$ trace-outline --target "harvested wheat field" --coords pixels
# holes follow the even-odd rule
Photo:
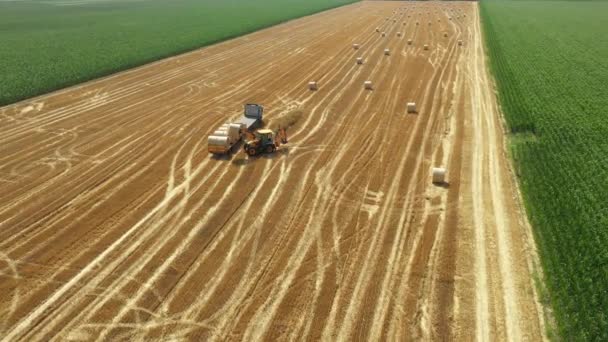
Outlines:
[[[293,21],[233,40],[0,109],[0,335],[8,340],[138,340],[161,339],[218,340],[448,340],[543,340],[544,324],[531,274],[535,266],[534,245],[520,205],[504,147],[502,123],[485,63],[477,3],[435,3],[363,2]],[[289,125],[289,142],[275,153],[250,158],[241,150],[228,157],[214,157],[207,153],[207,138],[221,123],[240,117],[244,103],[264,104],[266,126]],[[431,182],[432,167],[446,167],[447,183],[435,185]],[[416,102],[416,113],[408,113],[407,102]],[[318,81],[317,91],[309,90],[308,81]],[[365,89],[364,81],[372,81],[373,89]]]

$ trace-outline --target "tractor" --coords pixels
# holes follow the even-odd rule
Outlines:
[[[246,131],[246,140],[244,144],[244,151],[250,156],[255,156],[261,153],[273,153],[281,144],[285,144],[288,142],[285,128],[279,128],[276,133],[269,129],[258,129],[253,133]]]

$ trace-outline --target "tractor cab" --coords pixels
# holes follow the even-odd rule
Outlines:
[[[261,153],[273,153],[282,144],[287,144],[287,137],[285,129],[279,129],[278,134],[269,129],[259,129],[252,133],[246,133],[249,138],[245,141],[244,148],[245,152],[250,156],[254,156]]]
[[[263,146],[269,144],[274,144],[274,134],[271,130],[267,129],[260,129],[255,132],[256,139],[259,139],[262,145]]]

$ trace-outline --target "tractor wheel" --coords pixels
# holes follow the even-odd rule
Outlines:
[[[266,150],[266,153],[274,153],[275,149],[275,146],[274,146],[271,145],[267,146],[265,150]]]
[[[247,154],[250,156],[255,156],[257,154],[255,149],[253,148],[251,148],[247,150]]]

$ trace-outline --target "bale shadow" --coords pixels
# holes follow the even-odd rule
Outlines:
[[[248,158],[235,158],[232,162],[233,165],[240,167],[245,166],[252,162],[253,161]]]
[[[440,183],[436,182],[432,184],[436,186],[436,187],[445,188],[443,189],[448,189],[450,185],[449,182],[445,182],[445,181]]]
[[[218,161],[228,161],[232,160],[232,153],[229,153],[225,154],[213,154],[211,155],[211,159]]]

